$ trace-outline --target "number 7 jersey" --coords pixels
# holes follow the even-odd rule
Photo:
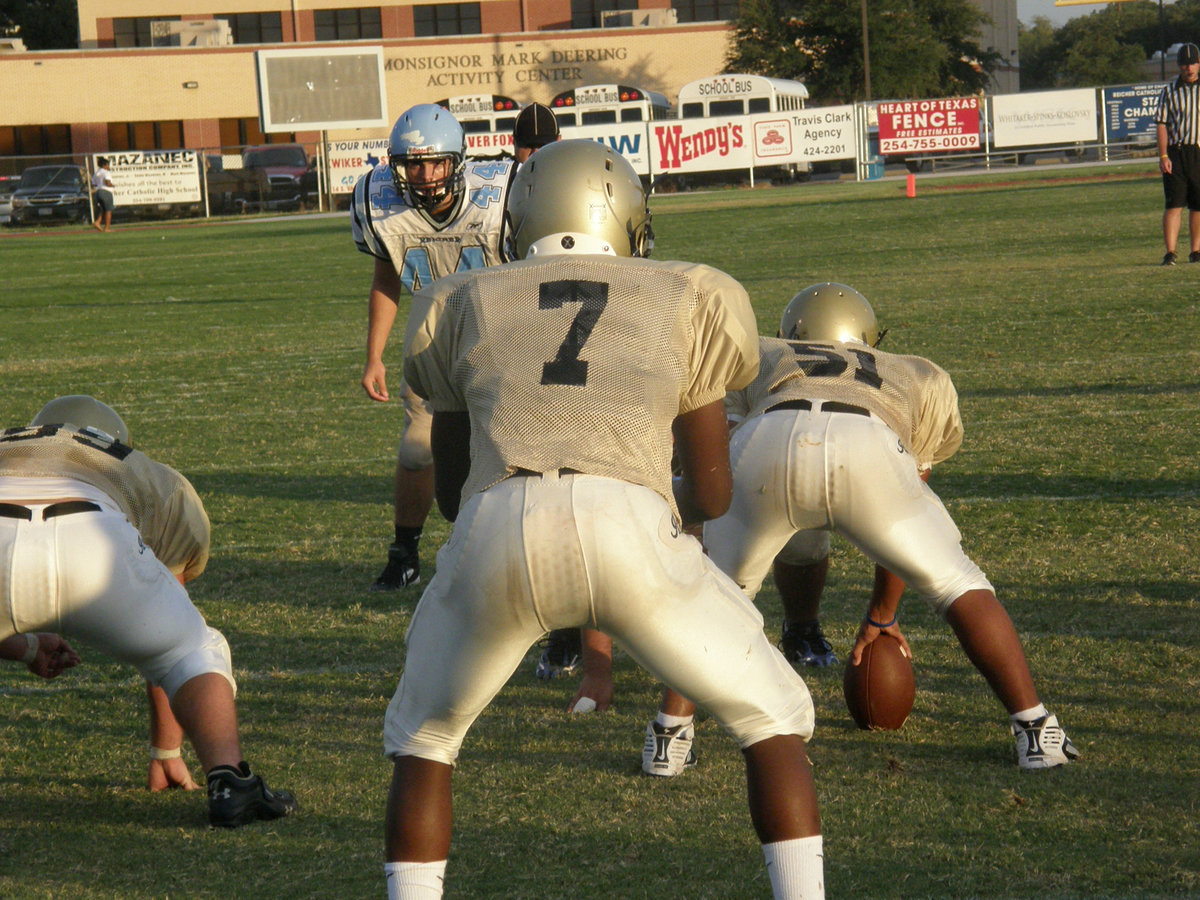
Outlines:
[[[732,420],[751,419],[788,400],[813,400],[832,401],[859,406],[877,416],[894,432],[922,470],[951,457],[961,446],[963,431],[956,391],[948,373],[931,361],[918,356],[894,354],[853,343],[798,342],[762,337],[760,342],[760,364],[758,376],[747,388],[726,396],[726,414]]]
[[[508,160],[468,161],[465,171],[465,187],[452,213],[441,223],[422,209],[411,205],[406,196],[397,191],[390,168],[386,162],[363,176],[355,187],[351,208],[352,235],[357,246],[362,252],[391,262],[410,293],[426,287],[436,279],[455,272],[487,267],[502,262],[505,198],[512,162]]]

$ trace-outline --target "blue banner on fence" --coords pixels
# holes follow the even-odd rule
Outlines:
[[[1158,99],[1164,86],[1163,82],[1103,88],[1103,99],[1107,137],[1109,141],[1128,141],[1140,138],[1153,139],[1155,134],[1154,118],[1158,107]]]

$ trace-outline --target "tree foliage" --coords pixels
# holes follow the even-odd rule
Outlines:
[[[0,33],[14,34],[21,39],[28,50],[73,49],[78,48],[78,16],[76,0],[0,0]]]
[[[1149,74],[1144,63],[1162,49],[1184,41],[1200,42],[1200,0],[1178,0],[1161,6],[1154,0],[1129,0],[1129,2],[1111,3],[1092,13],[1074,18],[1057,29],[1047,20],[1039,17],[1031,27],[1021,26],[1019,30],[1019,50],[1022,90],[1045,88],[1095,86],[1145,81],[1148,77],[1156,79],[1163,73],[1170,79],[1178,71],[1173,57],[1167,57],[1165,65]]]
[[[813,98],[822,102],[848,102],[866,97],[866,69],[864,65],[862,5],[844,0],[743,0],[726,61],[726,71],[792,79],[805,82]],[[968,0],[868,0],[867,11],[871,92],[874,98],[910,99],[970,94],[984,90],[1000,55],[980,47],[978,31],[986,16]]]

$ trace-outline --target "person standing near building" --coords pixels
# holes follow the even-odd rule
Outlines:
[[[115,204],[112,190],[114,186],[111,178],[111,174],[108,167],[110,163],[108,157],[98,157],[98,167],[93,175],[92,184],[98,214],[92,226],[97,230],[103,232],[110,231],[111,220]]]
[[[1179,77],[1164,88],[1160,97],[1156,121],[1157,144],[1165,198],[1163,233],[1166,251],[1162,266],[1174,266],[1177,259],[1176,247],[1182,220],[1182,211],[1185,206],[1189,209],[1190,263],[1200,262],[1200,50],[1195,43],[1185,43],[1179,49],[1177,59],[1180,72]]]

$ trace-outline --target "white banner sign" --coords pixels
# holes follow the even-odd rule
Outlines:
[[[799,149],[800,159],[809,162],[855,158],[855,137],[853,105],[812,108],[789,113],[794,141]]]
[[[99,168],[100,155],[109,158],[114,203],[120,206],[156,204],[192,203],[201,201],[201,191],[197,152],[192,150],[155,150],[111,152],[93,155],[93,168]]]
[[[562,127],[561,134],[563,139],[586,139],[598,142],[618,152],[629,161],[640,175],[650,175],[650,155],[647,144],[647,122],[629,122],[612,124]]]
[[[351,193],[359,178],[388,158],[388,138],[329,141],[325,144],[328,161],[330,190],[335,194]]]
[[[993,96],[992,111],[995,147],[1004,147],[1096,141],[1099,133],[1096,106],[1096,92],[1094,88],[1040,92]]]

